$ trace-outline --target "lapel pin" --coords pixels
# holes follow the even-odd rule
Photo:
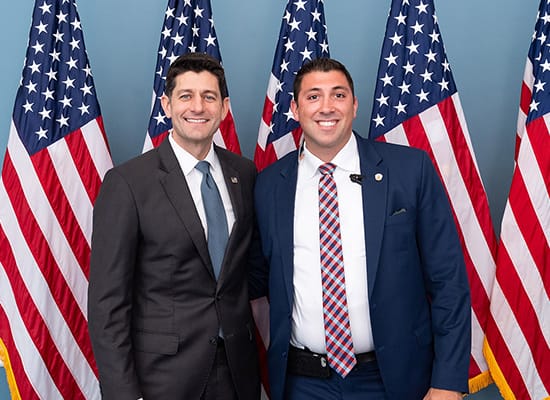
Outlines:
[[[378,182],[380,182],[383,178],[383,174],[379,173],[376,173],[374,176],[375,180]]]
[[[236,177],[231,177],[230,179],[233,184],[237,184],[238,182],[238,178]]]

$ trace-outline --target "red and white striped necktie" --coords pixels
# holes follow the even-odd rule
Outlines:
[[[347,375],[357,363],[354,352],[349,319],[346,296],[344,265],[340,228],[337,190],[336,183],[332,175],[336,167],[333,163],[325,163],[318,168],[322,175],[319,181],[319,217],[320,255],[322,278],[324,319],[327,354],[329,365],[343,377]]]

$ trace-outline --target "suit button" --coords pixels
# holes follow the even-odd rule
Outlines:
[[[282,357],[286,359],[287,357],[287,352],[283,352],[282,355]]]
[[[209,339],[209,343],[213,345],[216,345],[217,343],[217,339],[216,337],[212,337]]]
[[[216,298],[217,301],[221,301],[222,297],[222,295],[217,295]]]

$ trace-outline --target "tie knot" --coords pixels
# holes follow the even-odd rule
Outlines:
[[[210,165],[209,162],[202,160],[204,161],[200,161],[196,164],[195,168],[204,174],[207,175],[209,172]]]
[[[321,165],[318,167],[319,171],[322,175],[332,175],[335,169],[336,169],[336,165],[331,163],[325,163]]]

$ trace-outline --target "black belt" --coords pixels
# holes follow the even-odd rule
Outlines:
[[[327,378],[331,376],[331,370],[329,366],[326,354],[318,354],[305,349],[300,349],[290,345],[288,356],[287,372],[292,374],[320,378]],[[376,360],[376,356],[374,351],[360,353],[355,355],[356,359],[358,363],[368,363]]]

